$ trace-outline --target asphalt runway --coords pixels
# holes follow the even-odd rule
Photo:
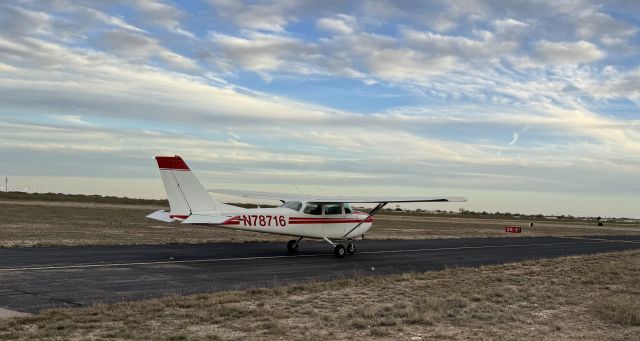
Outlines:
[[[372,276],[398,273],[432,271],[454,266],[475,266],[505,263],[533,259],[636,249],[640,249],[640,236],[600,236],[564,238],[549,237],[418,240],[357,241],[357,253],[342,259],[334,258],[331,245],[323,242],[301,241],[299,255],[288,257],[284,243],[204,244],[155,245],[151,246],[110,246],[23,248],[0,248],[0,307],[21,312],[35,312],[52,307],[78,307],[100,302],[112,302],[145,299],[169,295],[179,295],[255,287],[264,287],[297,282],[337,279],[366,275]]]

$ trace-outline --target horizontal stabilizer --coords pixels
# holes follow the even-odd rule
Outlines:
[[[166,211],[162,210],[158,210],[146,216],[148,218],[149,218],[165,222],[173,222],[174,220],[170,215],[170,213]]]
[[[184,224],[223,224],[238,217],[237,216],[221,215],[207,215],[193,214],[183,221],[181,222]]]

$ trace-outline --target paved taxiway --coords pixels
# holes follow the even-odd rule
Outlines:
[[[503,263],[539,258],[586,254],[634,249],[640,249],[640,236],[593,237],[567,238],[540,237],[532,238],[488,238],[474,239],[357,241],[357,254],[340,259],[334,258],[331,247],[324,242],[302,241],[298,256],[287,256],[283,243],[206,244],[185,245],[57,247],[43,248],[0,248],[0,307],[23,312],[36,312],[44,308],[67,306],[83,306],[98,302],[109,302],[144,299],[174,294],[187,294],[315,280],[324,280],[357,276],[438,270],[448,266],[474,266]]]

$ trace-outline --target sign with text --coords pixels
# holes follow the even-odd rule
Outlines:
[[[522,230],[520,226],[506,226],[505,228],[505,232],[514,233],[521,233],[521,229]]]

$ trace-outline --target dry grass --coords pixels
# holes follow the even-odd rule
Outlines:
[[[4,219],[0,223],[0,247],[33,246],[149,244],[182,243],[275,241],[287,241],[289,237],[209,227],[162,223],[145,218],[147,214],[163,207],[155,206],[96,203],[54,202],[28,201],[0,201],[0,211]],[[381,215],[376,217],[373,228],[365,237],[369,239],[420,239],[482,237],[557,236],[604,235],[640,234],[640,225],[614,225],[608,224],[605,228],[574,223],[535,222],[535,228],[524,227],[523,234],[511,234],[503,232],[504,225],[515,224],[528,226],[528,221],[463,218]]]
[[[598,309],[603,316],[614,322],[631,326],[640,326],[640,296],[624,293],[613,293],[604,299]]]
[[[135,303],[101,304],[86,308],[48,310],[32,317],[0,321],[0,340],[63,339],[168,339],[178,340],[201,339],[224,340],[281,339],[361,339],[538,340],[637,340],[640,333],[638,321],[640,294],[640,250],[587,256],[580,256],[476,268],[461,268],[429,273],[399,275],[388,277],[370,277],[321,283],[300,284],[269,289],[257,289],[157,299]]]

